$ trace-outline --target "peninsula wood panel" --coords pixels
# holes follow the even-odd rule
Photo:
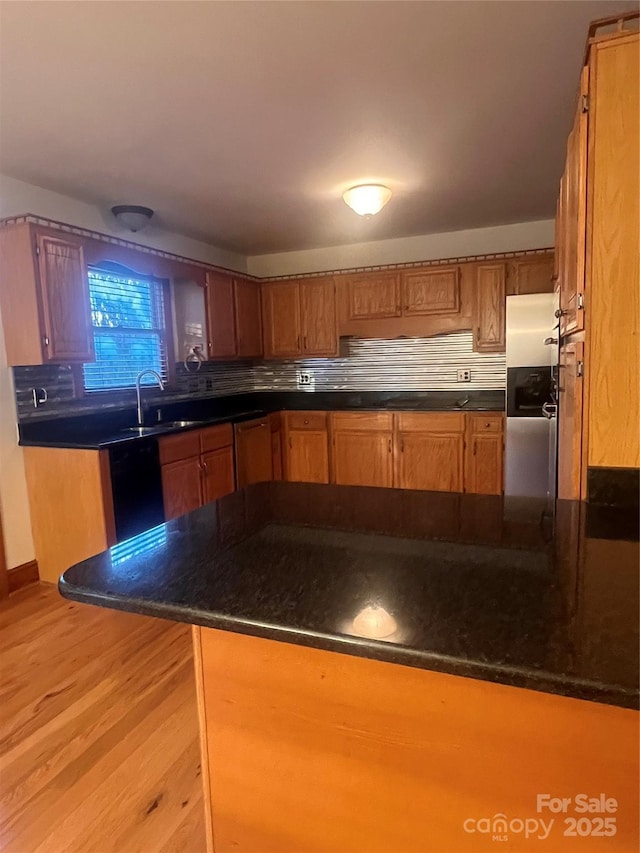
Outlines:
[[[635,711],[538,692],[206,628],[193,629],[201,650],[200,721],[206,728],[203,758],[210,802],[215,853],[336,853],[408,851],[426,853],[496,850],[492,835],[464,832],[464,821],[500,814],[535,817],[538,793],[610,792],[618,800],[616,850],[636,851],[638,842],[638,719]],[[574,851],[577,839],[563,836],[564,822],[558,815],[548,842],[529,837],[525,845],[532,850]],[[580,851],[603,850],[602,837],[579,838]]]
[[[207,277],[208,335],[208,349],[210,358],[233,358],[237,351],[236,343],[234,289],[233,279],[229,276],[220,273],[208,272]]]
[[[304,354],[308,356],[332,356],[338,354],[339,344],[337,329],[336,299],[334,280],[330,279],[315,279],[301,283],[300,289],[302,328],[303,337],[302,346]]]
[[[639,98],[638,87],[640,38],[637,33],[597,44],[592,49],[593,58],[591,92],[593,145],[590,150],[590,216],[591,228],[588,306],[590,327],[587,341],[586,374],[589,387],[588,418],[588,466],[640,467],[640,386],[639,377],[640,351],[640,287],[638,237],[640,231],[638,189],[639,181]]]
[[[264,354],[266,358],[283,358],[294,357],[302,353],[302,332],[300,300],[300,285],[296,282],[271,282],[262,285],[262,303]]]
[[[402,274],[402,312],[404,316],[455,313],[459,311],[460,305],[459,278],[459,270],[456,266],[445,268],[430,268],[407,271]]]
[[[475,325],[474,330],[474,341],[475,349],[479,351],[496,352],[504,352],[506,344],[505,316],[506,302],[506,265],[502,263],[477,265]]]
[[[106,451],[35,447],[24,447],[23,451],[35,552],[41,580],[54,583],[67,568],[106,549],[115,543],[115,530],[108,456]]]
[[[234,278],[235,327],[236,339],[236,351],[238,356],[244,358],[260,358],[263,353],[260,283]]]

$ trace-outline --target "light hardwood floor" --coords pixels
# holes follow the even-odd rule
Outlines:
[[[0,606],[0,849],[5,853],[116,853],[202,853],[205,847],[196,702],[190,626],[70,603],[60,597],[54,586],[42,584],[22,591]]]

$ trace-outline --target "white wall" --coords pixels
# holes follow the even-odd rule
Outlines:
[[[415,262],[477,255],[547,248],[554,246],[554,220],[540,220],[536,221],[485,228],[395,239],[326,248],[251,256],[247,258],[247,272],[258,277],[265,277],[336,270],[366,266]]]
[[[242,255],[164,230],[152,221],[148,228],[138,233],[133,233],[119,226],[109,210],[51,191],[18,180],[5,175],[0,175],[0,219],[29,213],[106,234],[145,246],[171,252],[192,259],[242,272],[246,272],[246,258]]]

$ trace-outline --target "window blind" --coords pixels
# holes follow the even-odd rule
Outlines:
[[[84,364],[84,383],[86,391],[101,391],[134,387],[138,372],[152,368],[166,380],[168,371],[168,359],[165,322],[164,290],[160,281],[150,278],[132,276],[90,268],[88,272],[90,301],[96,361]],[[142,384],[153,384],[153,377],[144,377]]]

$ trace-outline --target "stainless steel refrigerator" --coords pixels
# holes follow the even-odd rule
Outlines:
[[[555,316],[557,300],[553,294],[534,294],[507,297],[506,320],[506,354],[507,376],[505,468],[505,495],[526,496],[554,499],[556,495],[557,429],[557,406],[555,392],[558,358],[558,322]]]

